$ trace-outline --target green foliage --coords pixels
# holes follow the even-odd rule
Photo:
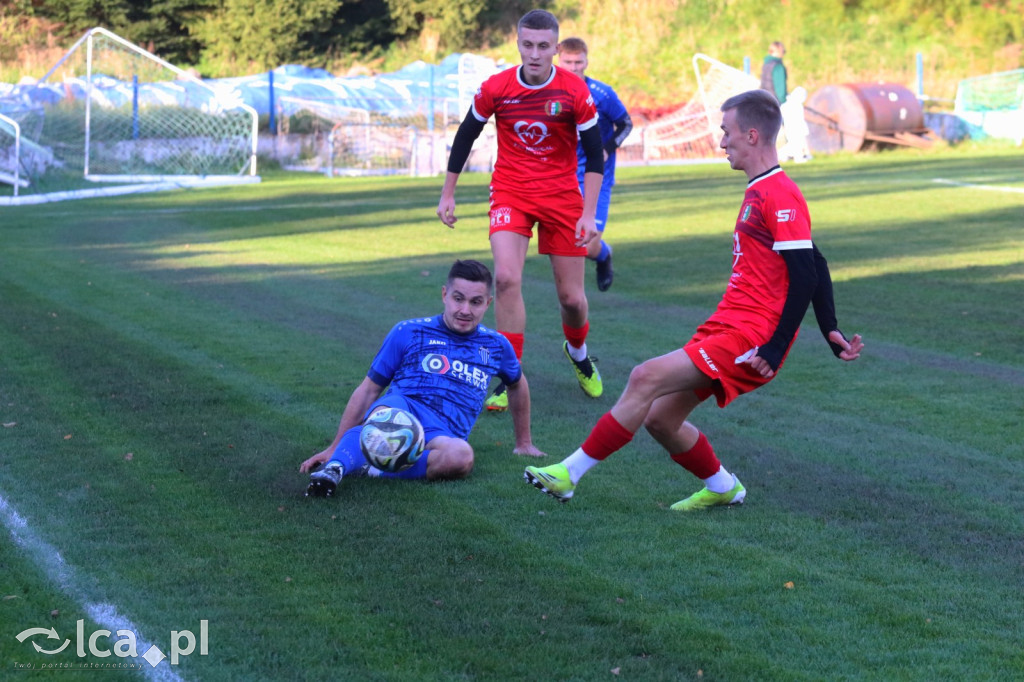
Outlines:
[[[295,62],[332,69],[357,63],[396,68],[417,58],[435,61],[451,52],[478,51],[515,63],[514,26],[521,13],[535,6],[548,8],[560,18],[563,36],[580,35],[591,45],[590,73],[614,85],[630,106],[678,103],[690,99],[697,89],[690,58],[699,51],[739,68],[748,57],[755,71],[772,39],[785,42],[791,87],[801,85],[812,91],[826,84],[884,80],[910,85],[916,80],[915,54],[924,56],[924,82],[929,96],[952,99],[958,81],[969,76],[1024,67],[1024,0],[790,0],[776,4],[753,0],[700,0],[664,2],[628,2],[624,0],[553,0],[549,2],[482,0],[59,0],[43,3],[16,0],[0,7],[0,58],[15,59],[22,44],[45,40],[45,33],[33,33],[12,18],[32,15],[57,22],[56,32],[67,40],[98,23],[148,47],[178,66],[196,65],[207,76],[233,76]]]
[[[49,0],[39,10],[48,17],[61,24],[65,35],[76,36],[97,25],[132,38],[131,23],[142,16],[136,4],[125,0]]]
[[[196,35],[205,44],[204,57],[207,63],[221,69],[266,70],[308,57],[309,47],[305,39],[325,30],[335,10],[336,0],[225,0],[215,12],[207,16],[196,28]]]
[[[811,91],[826,84],[886,80],[909,85],[915,81],[915,56],[919,51],[924,56],[925,84],[929,95],[952,99],[958,80],[972,75],[1024,67],[1024,1],[943,0],[935,3],[928,0],[790,0],[784,3],[765,3],[752,0],[651,3],[627,3],[620,0],[558,0],[554,11],[562,20],[562,35],[579,34],[591,45],[590,72],[624,91],[628,102],[647,104],[686,101],[695,94],[696,84],[690,58],[699,51],[739,68],[747,56],[755,72],[772,40],[786,43],[790,86],[802,85]],[[501,54],[510,59],[516,56],[507,46]]]
[[[436,38],[436,49],[449,51],[467,43],[470,36],[478,30],[478,19],[488,4],[488,0],[386,0],[396,35],[403,38],[415,37],[425,34]]]
[[[192,34],[191,28],[201,22],[202,18],[212,11],[216,6],[215,0],[153,0],[145,13],[145,18],[135,22],[132,28],[135,40],[149,49],[162,58],[175,65],[195,65],[200,61],[203,43],[198,37]]]

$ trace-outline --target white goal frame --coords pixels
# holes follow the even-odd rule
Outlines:
[[[21,127],[17,121],[0,113],[0,130],[5,133],[8,126],[11,130],[14,140],[12,153],[6,155],[11,161],[11,168],[10,172],[0,165],[0,182],[12,185],[14,198],[18,196],[20,188],[28,187],[28,181],[21,178],[20,171],[21,157],[20,153],[21,145]]]
[[[258,115],[255,109],[237,97],[214,88],[192,74],[101,27],[96,27],[86,32],[37,83],[36,87],[52,88],[56,83],[67,87],[68,81],[57,80],[62,69],[79,73],[72,81],[85,91],[80,100],[84,106],[84,147],[72,142],[63,148],[70,150],[80,149],[81,157],[67,168],[88,182],[107,185],[101,187],[25,195],[0,198],[0,205],[39,203],[97,196],[108,196],[181,187],[196,187],[257,182]],[[112,80],[112,75],[101,70],[110,65],[96,64],[93,44],[102,40],[101,48],[121,52],[127,60],[135,59],[141,68],[157,69],[161,75],[154,83],[186,85],[202,93],[207,102],[199,106],[184,106],[183,111],[191,110],[215,118],[225,114],[235,117],[229,137],[208,139],[209,131],[197,125],[195,136],[167,137],[166,141],[179,142],[180,146],[171,145],[169,153],[162,150],[159,138],[142,139],[143,155],[176,154],[174,164],[181,158],[181,172],[167,172],[167,167],[155,168],[156,172],[146,172],[147,161],[118,174],[118,153],[106,159],[107,168],[97,168],[94,131],[95,107],[105,100],[104,92],[96,85],[101,79]],[[26,149],[49,153],[50,149],[45,142],[37,142],[24,134],[25,127],[21,126],[17,133],[16,167],[24,166]],[[227,153],[229,172],[205,165]],[[125,139],[98,143],[105,146],[135,144],[139,141]],[[162,102],[143,104],[145,111],[161,111]],[[28,187],[32,180],[21,173],[17,187]],[[137,93],[148,85],[134,83]],[[211,150],[212,156],[204,154],[204,149]]]

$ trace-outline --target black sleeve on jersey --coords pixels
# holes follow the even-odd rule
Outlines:
[[[622,144],[633,128],[633,124],[627,112],[622,118],[613,123],[613,136],[609,140],[605,146],[605,150],[609,155],[615,152]]]
[[[773,370],[777,370],[784,354],[792,342],[815,293],[818,282],[815,266],[814,250],[810,248],[785,250],[780,252],[786,264],[789,277],[789,287],[779,324],[769,342],[760,348],[757,354],[768,362]]]
[[[470,109],[458,129],[453,142],[448,162],[447,171],[454,173],[461,173],[471,152],[473,144],[484,128],[486,122],[481,122],[475,117]]]
[[[596,124],[589,128],[580,132],[580,139],[586,159],[585,168],[586,173],[594,173],[603,174],[604,170],[604,161],[599,128]]]
[[[835,356],[839,357],[844,348],[829,340],[829,333],[834,330],[839,332],[835,311],[835,307],[833,295],[833,288],[827,261],[815,244],[813,247],[815,267],[818,278],[818,283],[812,299],[812,303],[817,323],[822,334]]]

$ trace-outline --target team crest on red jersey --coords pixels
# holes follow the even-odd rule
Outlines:
[[[557,101],[548,101],[545,105],[545,112],[550,116],[557,116],[563,111],[563,107],[561,103]]]
[[[743,207],[740,219],[741,222],[747,222],[751,214],[752,210],[752,204],[747,204]]]

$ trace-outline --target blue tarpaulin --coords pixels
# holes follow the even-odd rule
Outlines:
[[[275,113],[289,114],[300,108],[298,100],[317,102],[400,117],[439,110],[446,104],[454,108],[459,95],[458,76],[459,54],[452,54],[436,65],[418,61],[393,72],[374,76],[336,77],[324,70],[297,65],[285,65],[273,69]],[[249,105],[262,115],[270,114],[270,77],[268,72],[244,77],[203,80],[204,84],[214,89],[217,95],[187,79],[138,84],[138,102],[140,106],[177,104],[215,110],[242,103]],[[79,99],[86,95],[85,78],[69,78],[62,82],[46,82],[38,84],[0,84],[0,111],[31,108],[54,104],[69,97]],[[135,87],[132,82],[93,75],[93,102],[105,106],[118,107],[132,104]]]

